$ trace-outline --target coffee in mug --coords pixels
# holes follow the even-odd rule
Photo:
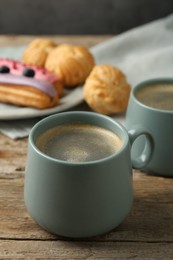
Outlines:
[[[113,132],[101,127],[96,126],[89,124],[83,124],[78,123],[74,124],[66,124],[55,127],[48,130],[38,137],[36,144],[41,151],[47,155],[60,160],[71,162],[83,162],[99,160],[107,157],[117,152],[121,148],[122,144],[122,140]]]
[[[173,110],[173,84],[171,83],[158,83],[156,84],[150,84],[136,91],[136,98],[142,103],[146,105],[157,109],[168,110]]]
[[[132,167],[141,168],[145,166],[149,161],[152,155],[152,146],[150,134],[144,129],[139,126],[128,131],[120,124],[109,117],[92,112],[74,112],[61,113],[50,116],[38,122],[31,130],[29,137],[28,153],[26,167],[24,191],[24,197],[26,208],[35,221],[48,231],[66,237],[80,238],[89,237],[106,233],[119,225],[127,216],[132,206],[133,198],[132,173]],[[140,135],[144,135],[146,139],[146,149],[141,152],[140,156],[131,159],[131,147],[135,141]]]

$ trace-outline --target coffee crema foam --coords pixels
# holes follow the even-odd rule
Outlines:
[[[160,84],[147,85],[138,90],[135,95],[138,100],[142,103],[146,105],[157,109],[166,110],[173,110],[173,84]]]
[[[44,153],[49,156],[61,160],[71,162],[82,162],[93,161],[105,158],[117,152],[122,146],[122,142],[120,138],[114,133],[110,131],[103,128],[92,125],[86,124],[69,124],[65,125],[58,126],[48,130],[37,138],[36,144],[39,149]]]

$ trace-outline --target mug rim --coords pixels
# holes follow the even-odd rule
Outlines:
[[[59,163],[67,165],[89,165],[101,163],[109,160],[115,157],[117,157],[124,151],[125,147],[127,147],[129,141],[129,137],[128,133],[126,129],[122,124],[108,116],[94,112],[80,111],[65,111],[67,112],[62,112],[51,115],[44,118],[35,124],[32,128],[29,134],[29,143],[36,152],[38,154],[48,160],[57,163]],[[112,154],[104,158],[91,161],[83,162],[71,162],[63,160],[58,159],[45,154],[36,146],[34,139],[34,137],[36,133],[40,129],[42,125],[51,121],[53,122],[54,119],[59,118],[64,116],[68,116],[69,115],[84,115],[87,117],[91,117],[89,116],[100,118],[100,120],[102,120],[109,121],[112,125],[116,125],[120,130],[123,135],[122,145],[119,150]],[[108,128],[106,128],[106,123],[104,128],[104,126],[99,126],[101,127],[109,130],[118,135],[116,132],[114,132]],[[49,126],[51,127],[45,130],[47,130],[53,127]],[[93,124],[94,126],[93,122],[88,124]],[[69,119],[69,123],[71,123],[70,121]]]
[[[152,84],[154,85],[158,83],[172,83],[173,85],[173,78],[169,77],[162,77],[158,78],[153,78],[145,80],[135,85],[132,89],[131,94],[136,103],[142,107],[144,107],[144,108],[149,110],[152,111],[160,113],[172,114],[173,112],[172,110],[168,110],[156,108],[150,106],[145,104],[138,100],[136,96],[136,92],[140,89],[150,84]]]

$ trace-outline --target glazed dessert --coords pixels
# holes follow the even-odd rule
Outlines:
[[[62,92],[62,85],[57,76],[49,72],[44,69],[33,66],[29,67],[22,63],[14,60],[8,59],[0,59],[0,102],[13,104],[15,105],[33,107],[42,109],[52,107],[58,104],[59,96],[63,93],[58,93],[58,91]]]
[[[125,76],[122,71],[117,68],[110,65],[106,65],[102,64],[104,65],[99,65],[95,66],[86,81],[84,87],[84,99],[93,110],[100,113],[110,115],[116,113],[123,112],[126,110],[130,93],[130,86],[127,81]]]

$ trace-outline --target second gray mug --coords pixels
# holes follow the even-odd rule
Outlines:
[[[153,154],[151,159],[148,165],[143,168],[143,170],[149,173],[162,176],[173,177],[173,110],[169,109],[168,102],[170,103],[170,107],[173,107],[173,78],[159,78],[145,81],[139,84],[132,89],[127,110],[126,116],[126,120],[125,124],[127,129],[130,129],[135,126],[141,125],[147,128],[151,134],[153,138],[154,145]],[[151,105],[148,105],[140,101],[138,97],[141,90],[148,91],[146,103],[152,103],[151,95],[148,88],[149,86],[157,91],[163,90],[167,88],[169,92],[156,97],[154,102],[157,102],[157,107],[162,101],[161,108],[152,107]],[[138,156],[141,152],[145,146],[144,141],[144,137],[140,136],[133,146],[132,152],[132,156]],[[165,103],[166,109],[163,109]]]

